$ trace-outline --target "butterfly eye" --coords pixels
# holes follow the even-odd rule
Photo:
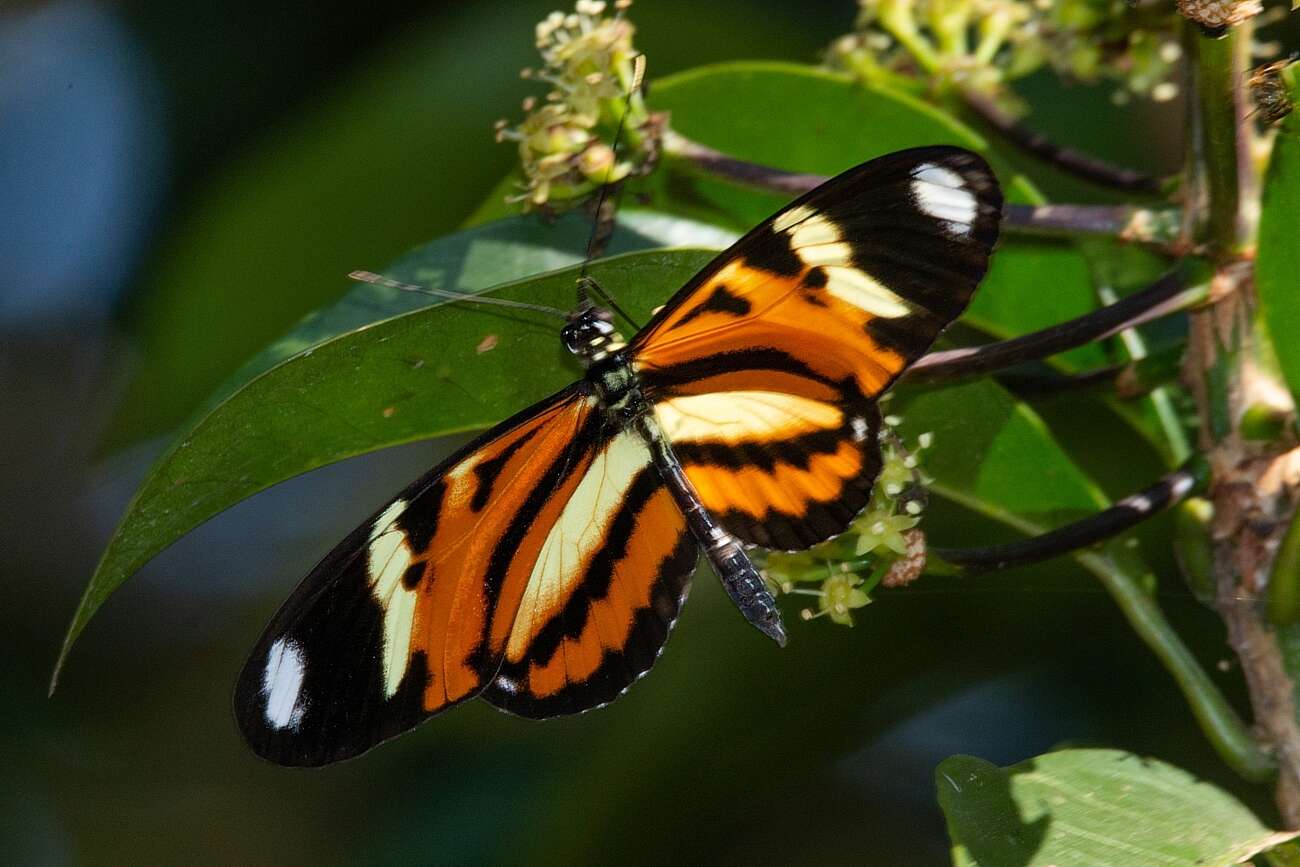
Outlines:
[[[614,332],[614,326],[608,311],[594,309],[582,313],[562,329],[562,339],[569,351],[581,357],[588,357],[597,352],[608,343]]]

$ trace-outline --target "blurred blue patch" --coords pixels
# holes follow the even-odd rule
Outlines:
[[[162,95],[149,59],[109,6],[71,0],[46,4],[0,17],[0,158],[0,190],[4,190],[4,205],[0,210],[0,324],[48,324],[51,320],[105,315],[141,255],[164,188],[166,152]]]

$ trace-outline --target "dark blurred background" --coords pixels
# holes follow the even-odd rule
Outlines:
[[[343,4],[61,1],[0,6],[0,504],[0,730],[0,856],[6,863],[450,863],[708,860],[754,863],[945,863],[947,844],[931,781],[936,762],[959,751],[1007,765],[1063,742],[1100,743],[1155,754],[1238,789],[1203,743],[1171,682],[1088,578],[1062,563],[964,584],[930,579],[861,610],[855,629],[800,623],[783,653],[741,622],[710,577],[703,575],[656,672],[611,707],[573,719],[531,724],[470,704],[357,761],[311,773],[262,764],[241,746],[230,713],[230,690],[243,656],[292,585],[337,539],[448,446],[419,444],[336,465],[282,485],[220,516],[156,559],[109,603],[80,640],[54,699],[44,697],[51,666],[73,607],[131,493],[173,426],[230,368],[305,312],[343,292],[348,269],[380,266],[409,247],[455,228],[511,165],[512,149],[492,143],[491,121],[518,114],[519,68],[533,63],[532,28],[552,2],[430,4],[404,0]],[[728,58],[773,58],[815,63],[821,46],[850,27],[856,4],[846,2],[641,0],[632,12],[653,76]],[[1112,132],[1117,123],[1141,131],[1142,112],[1113,110],[1105,92],[1028,82],[1042,125],[1148,169],[1177,156],[1177,142]],[[1162,602],[1210,666],[1224,653],[1216,620],[1172,585]],[[978,542],[984,527],[968,513],[936,507],[928,519],[949,544]]]

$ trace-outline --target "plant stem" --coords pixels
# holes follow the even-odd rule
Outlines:
[[[930,353],[914,364],[905,375],[909,382],[929,382],[964,378],[1042,358],[1106,337],[1198,303],[1205,298],[1205,288],[1200,286],[1188,288],[1185,274],[1176,270],[1162,277],[1150,286],[1112,304],[1071,320],[1033,333],[986,345]]]
[[[1040,206],[1009,204],[1004,207],[1003,225],[1009,231],[1040,235],[1075,235],[1084,234],[1114,236],[1130,242],[1169,245],[1175,241],[1181,221],[1181,211],[1143,208],[1125,205],[1046,205]],[[794,196],[803,194],[829,180],[824,175],[792,172],[742,160],[681,136],[670,129],[665,129],[662,140],[663,157],[677,160],[690,170],[760,190]]]
[[[1240,236],[1240,205],[1241,183],[1238,156],[1237,93],[1241,90],[1235,59],[1242,37],[1239,31],[1233,30],[1223,39],[1211,39],[1198,35],[1193,37],[1196,50],[1196,98],[1203,131],[1201,145],[1205,168],[1204,175],[1208,188],[1208,207],[1207,234],[1215,252],[1221,255],[1236,253]]]
[[[1176,681],[1203,732],[1225,763],[1246,780],[1258,782],[1267,780],[1276,772],[1276,765],[1271,756],[1260,747],[1251,731],[1170,624],[1138,576],[1132,574],[1103,551],[1073,550],[1070,555],[1097,578],[1114,600],[1134,631],[1155,654]],[[1030,535],[1042,530],[1028,520],[1002,510],[993,515],[988,508],[953,491],[940,491],[935,485],[936,492]],[[1165,490],[1163,508],[1191,494],[1181,470],[1162,479],[1151,487]],[[1190,464],[1186,470],[1199,477],[1200,468]],[[1147,518],[1159,511],[1154,508],[1141,513]],[[1098,518],[1094,516],[1080,523],[1086,523]]]
[[[1173,459],[1181,464],[1192,455],[1192,449],[1185,426],[1174,404],[1169,390],[1162,386],[1150,391],[1151,406],[1163,430]],[[1147,358],[1149,353],[1145,340],[1136,329],[1127,329],[1118,335],[1130,359],[1135,363]],[[1118,298],[1113,288],[1107,285],[1098,285],[1098,296],[1103,303],[1110,304],[1116,303]]]
[[[1141,359],[1070,373],[1062,373],[1049,369],[1003,370],[992,373],[999,383],[1020,398],[1028,401],[1049,399],[1081,391],[1107,391],[1120,400],[1131,400],[1146,396],[1162,386],[1177,381],[1182,353],[1182,346],[1175,346]]]
[[[1277,773],[1277,765],[1273,758],[1261,748],[1255,737],[1167,620],[1152,598],[1135,578],[1124,571],[1109,556],[1090,551],[1077,553],[1075,558],[1100,580],[1122,611],[1133,629],[1161,661],[1177,682],[1202,730],[1225,763],[1244,779],[1254,782],[1265,782]]]
[[[1133,170],[1115,166],[1095,157],[1055,143],[1043,135],[1032,130],[1006,112],[987,96],[973,91],[963,92],[963,101],[981,121],[1015,145],[1069,173],[1101,185],[1132,193],[1157,194],[1160,190],[1160,182],[1152,176]]]
[[[764,191],[793,195],[801,195],[830,179],[823,175],[790,172],[782,169],[742,160],[686,138],[666,127],[660,142],[663,156],[677,158],[696,171]]]
[[[1293,516],[1273,564],[1268,585],[1268,609],[1271,622],[1278,625],[1289,625],[1300,621],[1300,510],[1296,510]]]
[[[949,500],[1004,524],[1030,537],[1020,542],[979,549],[929,549],[926,571],[932,574],[973,575],[999,568],[1034,563],[1067,554],[1098,579],[1141,639],[1150,647],[1175,680],[1208,740],[1226,763],[1247,780],[1262,782],[1274,775],[1277,766],[1256,741],[1252,733],[1167,620],[1141,580],[1105,552],[1081,549],[1117,534],[1190,497],[1206,483],[1207,466],[1195,457],[1181,468],[1102,512],[1050,532],[1015,514],[937,484],[930,489]],[[879,568],[880,559],[866,556],[837,563],[838,572],[870,573]],[[825,577],[821,572],[789,576],[796,581]]]
[[[1182,211],[1176,208],[1154,209],[1125,205],[1026,205],[1011,203],[1004,205],[1004,224],[1019,233],[1051,236],[1072,235],[1093,235],[1112,236],[1128,242],[1172,246],[1178,241],[1182,222]]]
[[[1205,183],[1205,201],[1191,201],[1206,217],[1197,223],[1216,265],[1211,304],[1192,314],[1185,376],[1201,416],[1201,445],[1215,471],[1210,497],[1215,509],[1209,530],[1216,597],[1215,605],[1226,626],[1228,641],[1240,662],[1260,738],[1276,757],[1279,771],[1273,796],[1285,827],[1300,828],[1300,726],[1297,722],[1294,688],[1275,632],[1267,622],[1263,608],[1251,600],[1270,568],[1287,526],[1279,517],[1291,505],[1288,485],[1269,482],[1275,466],[1287,459],[1282,448],[1254,447],[1241,436],[1240,423],[1249,393],[1267,383],[1267,376],[1253,360],[1259,345],[1253,330],[1253,268],[1248,254],[1254,244],[1254,215],[1259,202],[1249,153],[1251,130],[1246,82],[1252,26],[1248,20],[1219,39],[1189,32],[1196,95],[1189,102],[1189,127],[1195,134],[1186,177]]]
[[[1109,508],[1089,517],[1023,540],[981,548],[955,549],[931,548],[930,553],[968,574],[978,574],[1042,561],[1097,544],[1129,529],[1203,489],[1208,479],[1208,466],[1200,459],[1191,459],[1181,468],[1164,476],[1146,488],[1117,502]]]

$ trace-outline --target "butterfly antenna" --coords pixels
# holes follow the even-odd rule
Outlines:
[[[602,301],[620,315],[638,332],[642,326],[620,307],[614,298],[594,280],[588,277],[581,277],[580,282],[586,285],[580,287],[580,292],[589,291],[594,294]]]
[[[632,58],[633,72],[625,104],[616,129],[611,149],[613,157],[607,170],[605,179],[600,188],[595,209],[594,216],[578,281],[578,303],[580,308],[590,306],[591,301],[587,291],[596,285],[587,275],[589,265],[596,251],[598,245],[603,246],[613,228],[611,220],[604,219],[606,204],[611,185],[609,179],[617,165],[618,146],[621,142],[633,96],[642,86],[646,65],[645,54],[637,54]],[[604,293],[599,291],[600,296],[625,318],[629,318]]]
[[[567,321],[570,317],[566,311],[543,305],[506,299],[487,297],[405,283],[369,271],[353,271],[348,276],[353,280],[403,291],[430,295],[444,299],[534,311],[556,316]]]

